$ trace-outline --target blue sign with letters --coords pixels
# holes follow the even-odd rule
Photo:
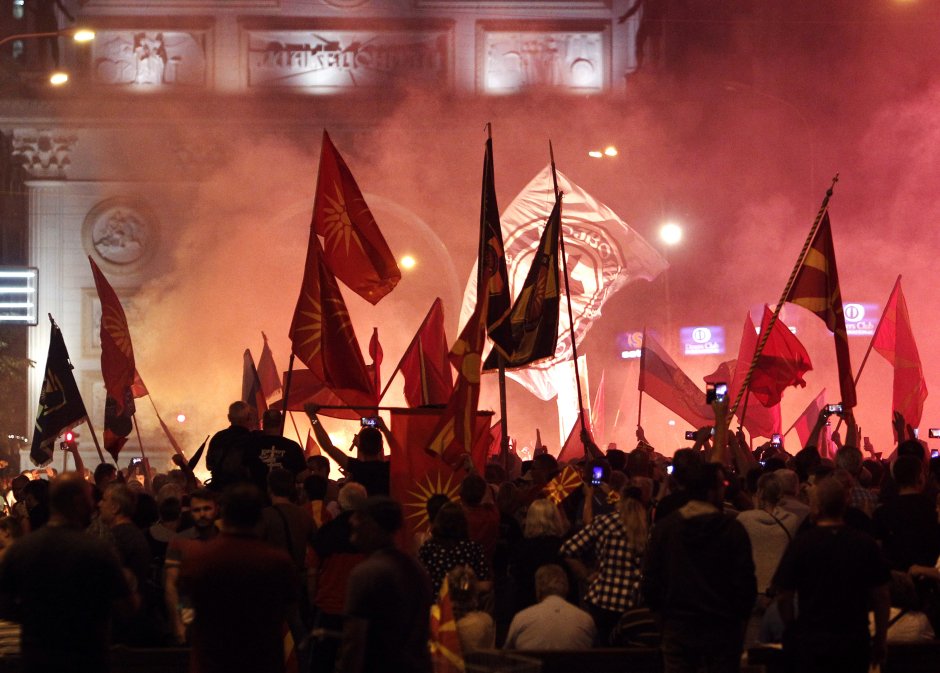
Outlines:
[[[708,355],[719,355],[725,353],[725,331],[723,326],[697,326],[680,328],[680,340],[683,350],[683,354],[687,356]]]

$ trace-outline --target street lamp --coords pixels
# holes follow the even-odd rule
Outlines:
[[[0,38],[0,46],[12,41],[17,40],[48,38],[55,38],[61,36],[71,36],[76,43],[86,43],[95,39],[95,32],[87,28],[67,28],[53,31],[14,34]],[[54,86],[60,86],[68,82],[69,78],[68,74],[63,71],[54,71],[49,78],[49,82]]]
[[[668,246],[674,246],[681,242],[683,235],[683,231],[680,225],[675,222],[670,221],[665,223],[664,223],[660,229],[660,239]]]

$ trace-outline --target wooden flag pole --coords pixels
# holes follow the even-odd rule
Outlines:
[[[163,420],[156,407],[152,395],[147,391],[147,397],[150,402],[156,416],[168,440],[178,454],[186,458],[181,448],[170,433],[168,428]]]
[[[297,424],[292,412],[285,410],[285,412],[289,417],[292,423],[296,435],[298,439],[299,444],[303,445],[304,441],[301,437],[299,431]]]
[[[394,378],[400,370],[405,356],[418,340],[421,333],[427,324],[431,315],[431,311],[433,310],[433,303],[431,308],[428,312],[411,341],[404,351],[398,363],[390,376],[387,380],[385,385],[379,397],[379,403],[381,403]]]
[[[760,339],[741,387],[738,391],[733,404],[729,409],[726,422],[730,423],[742,399],[744,392],[748,387],[759,359],[775,325],[783,305],[795,281],[797,273],[802,265],[820,224],[828,208],[828,204],[833,192],[834,187],[840,177],[837,173],[833,178],[831,186],[827,191],[795,265],[792,270],[784,290],[777,304],[767,328],[761,332]]]
[[[571,339],[575,378],[579,411],[578,418],[583,432],[584,428],[584,407],[582,395],[578,362],[578,356],[571,299],[565,249],[563,225],[559,222],[560,253],[562,265]],[[559,191],[553,150],[551,141],[549,141],[550,157],[553,183],[556,200],[561,200],[564,196]]]
[[[288,407],[289,396],[292,380],[292,374],[295,358],[295,354],[291,352],[287,377],[282,398],[282,406],[284,413],[288,413],[289,405]],[[282,425],[282,437],[283,435],[283,423]]]
[[[645,364],[647,344],[646,339],[646,326],[644,326],[641,348],[640,365],[640,378],[642,379]],[[641,428],[642,412],[642,406],[644,390],[638,384],[639,396],[637,424],[637,429]]]
[[[107,463],[102,450],[96,433],[93,425],[91,419],[90,415],[86,415],[85,421],[88,426],[92,436],[95,446],[97,452],[101,463]],[[117,461],[115,459],[115,465],[117,465]]]

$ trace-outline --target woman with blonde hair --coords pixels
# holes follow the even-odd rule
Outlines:
[[[536,603],[535,584],[535,573],[543,565],[556,564],[567,568],[558,554],[568,525],[557,505],[550,500],[544,498],[533,501],[528,508],[523,527],[523,539],[517,542],[512,551],[509,564],[509,575],[512,581],[512,602],[513,614]],[[576,599],[576,583],[573,574],[569,579],[569,586],[575,588],[573,594]]]
[[[599,516],[563,544],[561,554],[578,577],[587,582],[586,607],[594,619],[598,634],[598,645],[608,645],[610,633],[625,611],[637,607],[640,601],[640,589],[642,558],[647,546],[648,536],[648,515],[639,489],[630,486],[622,494],[613,512]],[[596,560],[594,570],[589,569],[580,558],[592,555]]]

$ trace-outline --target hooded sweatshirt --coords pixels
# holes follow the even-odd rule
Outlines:
[[[746,530],[751,543],[752,555],[756,569],[757,585],[759,593],[766,593],[780,560],[790,541],[795,535],[799,522],[798,517],[791,512],[775,507],[771,513],[761,509],[757,509],[741,512],[736,519]]]

